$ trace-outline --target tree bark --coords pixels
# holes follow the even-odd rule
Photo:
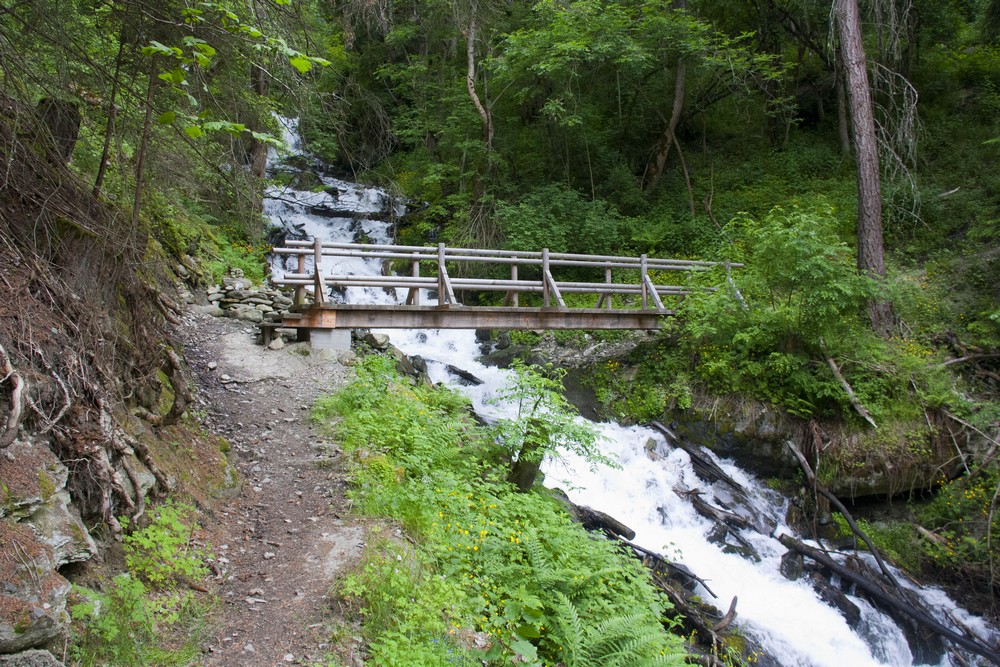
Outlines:
[[[153,93],[157,79],[157,67],[154,55],[151,65],[145,103],[145,115],[137,158],[135,177],[135,188],[131,221],[133,230],[138,229],[139,216],[141,204],[143,179],[144,175],[145,161],[148,145],[153,109],[152,103],[153,99]]]
[[[119,43],[115,61],[115,67],[112,82],[112,86],[108,103],[108,118],[99,166],[92,192],[95,197],[99,196],[105,179],[108,161],[109,161],[111,144],[114,135],[117,112],[117,100],[125,42],[122,29],[119,33]]]
[[[686,65],[684,60],[677,60],[674,88],[674,98],[670,117],[656,146],[653,164],[647,180],[647,188],[651,189],[657,184],[665,169],[668,156],[671,149],[676,140],[675,132],[682,114],[686,85]]]
[[[477,110],[483,122],[483,137],[488,151],[492,149],[494,130],[492,115],[490,109],[484,105],[476,89],[476,82],[475,44],[477,29],[477,20],[478,0],[473,0],[471,4],[468,29],[466,33],[467,43],[466,53],[467,57],[467,88],[471,99]]]
[[[850,107],[857,166],[858,200],[858,222],[857,231],[858,257],[857,264],[860,272],[879,280],[886,276],[882,227],[880,172],[876,131],[857,0],[835,0],[835,10]],[[883,335],[887,335],[893,323],[891,303],[876,299],[869,303],[869,314],[873,329]]]

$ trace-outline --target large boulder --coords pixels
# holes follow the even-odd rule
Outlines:
[[[65,488],[69,472],[44,443],[18,440],[8,448],[9,457],[0,457],[0,654],[14,653],[43,644],[59,636],[67,620],[66,597],[72,586],[56,570],[65,564],[89,559],[97,553],[97,547],[87,531]]]
[[[97,553],[97,547],[84,525],[65,488],[68,477],[68,470],[43,442],[16,441],[8,449],[9,457],[0,457],[0,518],[8,517],[12,520],[30,524],[37,539],[52,549],[54,567],[89,559]]]
[[[66,601],[72,585],[55,571],[56,563],[54,550],[36,537],[30,526],[16,522],[9,517],[0,520],[0,544],[5,545],[0,551],[0,642],[0,654],[15,653],[52,641],[61,635],[68,620]]]

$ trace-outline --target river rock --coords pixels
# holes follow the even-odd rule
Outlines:
[[[364,335],[363,342],[367,344],[374,349],[382,351],[389,349],[390,345],[390,340],[387,335],[379,333],[374,333],[370,331]]]
[[[63,663],[56,659],[49,651],[45,650],[32,649],[24,652],[8,655],[0,655],[0,667],[64,667]]]

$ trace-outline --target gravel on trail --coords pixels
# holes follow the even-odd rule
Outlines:
[[[349,514],[339,449],[309,419],[314,399],[341,386],[351,371],[336,360],[309,352],[308,343],[293,343],[275,351],[255,344],[256,329],[234,319],[210,317],[195,307],[184,318],[178,332],[184,343],[186,358],[196,378],[199,416],[204,428],[228,440],[230,464],[238,470],[239,480],[230,497],[219,500],[208,529],[215,557],[212,590],[219,598],[198,664],[218,666],[255,665],[326,664],[330,656],[349,666],[361,664],[361,641],[357,630],[346,632],[329,592],[338,575],[359,561],[369,527]],[[334,623],[340,622],[340,646],[331,646]]]

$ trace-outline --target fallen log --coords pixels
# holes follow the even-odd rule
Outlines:
[[[749,499],[745,489],[707,456],[696,447],[678,437],[667,427],[660,422],[654,420],[648,424],[669,438],[670,444],[683,450],[689,455],[696,473],[708,482],[721,481],[730,487],[745,499]]]
[[[821,550],[807,545],[787,534],[782,534],[778,539],[787,548],[802,554],[838,575],[844,580],[853,584],[873,600],[906,616],[958,646],[986,659],[1000,666],[1000,652],[978,641],[965,637],[944,625],[926,613],[913,607],[911,603],[901,599],[874,582],[835,560]]]

